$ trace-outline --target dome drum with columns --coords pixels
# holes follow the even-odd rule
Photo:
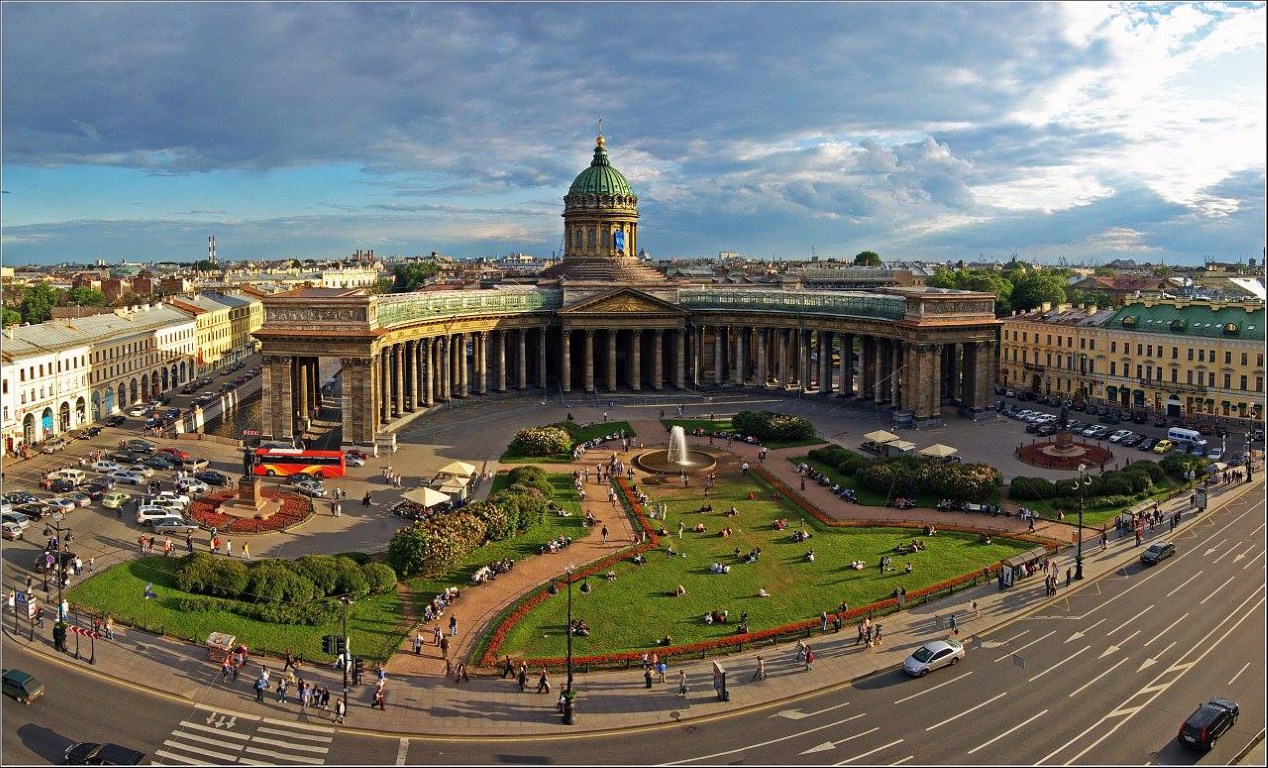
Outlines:
[[[563,261],[540,275],[545,280],[620,282],[626,284],[664,283],[664,276],[638,259],[638,201],[623,174],[610,164],[604,138],[601,133],[597,138],[592,163],[576,177],[564,199],[564,244]]]

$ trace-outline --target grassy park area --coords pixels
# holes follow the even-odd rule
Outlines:
[[[506,464],[536,464],[567,463],[573,461],[572,450],[578,445],[592,440],[619,434],[623,431],[625,437],[634,437],[635,433],[628,421],[612,421],[583,424],[573,421],[564,421],[546,426],[558,427],[566,431],[571,438],[571,444],[567,450],[549,455],[527,455],[517,452],[514,447],[509,447],[499,458],[500,462]]]
[[[842,600],[852,607],[889,597],[897,587],[913,590],[979,570],[1034,545],[997,538],[989,545],[980,544],[974,535],[944,532],[927,539],[907,528],[830,528],[799,512],[788,500],[772,500],[772,489],[760,479],[724,469],[707,502],[702,499],[702,478],[693,478],[687,488],[673,480],[639,486],[650,498],[647,510],[654,511],[660,502],[666,505],[668,519],[651,523],[668,531],[659,550],[648,552],[646,565],[637,565],[627,560],[614,567],[614,581],[601,574],[589,577],[589,595],[574,587],[572,617],[586,620],[593,632],[587,637],[574,637],[574,654],[592,655],[651,647],[668,634],[676,645],[725,637],[735,633],[741,612],[748,611],[752,632],[814,617],[822,610],[834,611]],[[533,657],[561,656],[565,650],[566,598],[562,592],[534,608],[508,635],[498,652]],[[908,556],[894,553],[895,545],[920,538],[929,548]],[[728,610],[730,623],[707,625],[702,619],[706,612]],[[893,556],[894,571],[882,573],[877,566],[884,555]],[[741,563],[743,556],[758,546],[762,551],[757,563]],[[813,535],[807,542],[793,542],[791,534],[803,528]],[[730,566],[729,574],[710,573],[714,561]],[[773,524],[786,517],[790,527],[777,531]],[[856,559],[866,564],[861,571],[848,567]],[[685,587],[685,596],[671,596],[678,585]],[[703,504],[712,504],[714,512],[696,512]],[[698,522],[706,526],[704,534],[691,531]],[[804,554],[813,548],[816,560],[808,563]],[[739,513],[732,518],[723,515],[732,505]],[[718,533],[727,526],[734,532],[727,538]],[[771,597],[758,598],[758,589],[765,589]],[[687,525],[680,539],[678,523]]]
[[[666,418],[660,420],[667,432],[674,426],[681,426],[689,436],[697,429],[702,429],[707,432],[730,431],[734,428],[731,419],[727,418],[706,419],[696,418]],[[766,441],[761,444],[770,449],[822,445],[828,441],[817,437],[800,440],[778,441]]]

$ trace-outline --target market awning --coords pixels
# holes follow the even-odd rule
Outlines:
[[[449,502],[451,498],[447,494],[440,491],[425,487],[420,487],[403,493],[402,497],[410,501],[420,504],[425,507],[429,507]]]
[[[959,451],[956,448],[939,443],[927,447],[919,451],[920,455],[937,458],[944,458],[956,455]]]
[[[877,430],[864,435],[864,439],[871,442],[882,444],[899,440],[899,436],[884,430]]]
[[[472,476],[476,470],[475,466],[461,461],[453,461],[439,469],[437,473],[466,477]]]

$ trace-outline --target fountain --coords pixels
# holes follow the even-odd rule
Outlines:
[[[684,427],[675,425],[670,430],[670,441],[668,450],[656,450],[645,453],[634,459],[635,464],[645,471],[660,474],[675,474],[684,473],[692,474],[712,470],[717,463],[707,452],[688,449]]]

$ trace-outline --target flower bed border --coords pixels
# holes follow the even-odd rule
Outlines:
[[[215,526],[219,532],[226,532],[238,535],[249,535],[285,532],[310,520],[316,513],[315,505],[310,498],[298,494],[272,488],[263,488],[259,491],[263,497],[282,501],[283,507],[269,519],[281,517],[290,520],[279,527],[268,527],[269,520],[262,520],[254,518],[234,518],[216,511],[224,502],[236,497],[237,493],[231,490],[219,491],[194,500],[190,507],[189,515],[201,527],[207,529]],[[305,509],[304,513],[298,517],[286,513],[286,504],[299,502]],[[228,519],[227,521],[215,522],[207,519],[208,514]]]

